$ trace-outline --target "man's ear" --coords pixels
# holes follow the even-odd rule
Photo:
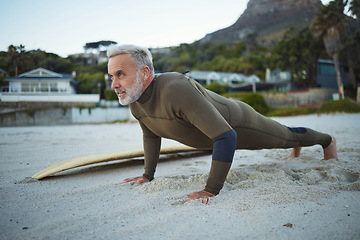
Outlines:
[[[142,67],[141,72],[142,75],[146,80],[149,76],[150,78],[151,72],[148,66],[146,66],[146,65]]]

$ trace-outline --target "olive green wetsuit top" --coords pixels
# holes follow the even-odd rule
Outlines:
[[[144,176],[151,180],[153,179],[158,160],[162,137],[175,140],[189,146],[202,149],[212,149],[215,138],[234,129],[237,135],[236,144],[236,149],[256,149],[289,148],[300,146],[311,146],[317,144],[327,147],[331,142],[331,136],[306,128],[289,128],[269,118],[263,116],[245,103],[225,98],[204,88],[197,82],[180,73],[163,73],[155,76],[152,82],[137,101],[130,104],[131,112],[139,122],[143,132],[144,157],[145,157]],[[232,162],[212,159],[210,173],[204,190],[217,195],[222,188]]]

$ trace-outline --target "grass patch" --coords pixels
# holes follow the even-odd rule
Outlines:
[[[269,117],[278,116],[289,116],[306,115],[310,114],[333,113],[339,112],[344,113],[359,113],[360,111],[360,104],[356,103],[354,100],[348,99],[342,99],[344,100],[332,101],[328,101],[323,104],[319,109],[313,108],[271,108],[269,112],[265,115]]]
[[[342,100],[332,101],[328,101],[323,104],[320,108],[300,108],[296,107],[292,108],[279,108],[269,107],[263,99],[261,95],[257,93],[241,92],[235,92],[233,93],[229,93],[221,94],[225,97],[236,100],[239,100],[247,103],[260,113],[264,115],[269,117],[282,116],[293,116],[313,114],[330,113],[342,112],[343,113],[360,113],[360,104],[350,98],[346,98]]]
[[[322,105],[318,111],[320,113],[326,113],[339,112],[352,113],[356,113],[360,112],[360,104],[357,103],[353,100],[346,98],[346,99],[335,101],[330,101],[326,102]]]
[[[318,109],[312,108],[271,108],[269,112],[265,115],[269,117],[282,116],[292,116],[305,115],[317,113]]]

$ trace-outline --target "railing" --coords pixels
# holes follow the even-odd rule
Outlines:
[[[1,93],[0,97],[2,102],[91,102],[95,103],[99,102],[100,98],[101,97],[97,94],[36,94],[34,93],[30,94],[8,93],[4,92],[6,93]]]

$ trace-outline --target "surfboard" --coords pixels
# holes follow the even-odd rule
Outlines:
[[[58,163],[48,167],[40,171],[32,176],[32,178],[39,180],[54,174],[67,170],[75,168],[92,164],[105,162],[118,160],[129,159],[140,157],[144,157],[144,153],[143,149],[135,149],[131,150],[124,150],[106,153],[84,156],[75,158]],[[179,146],[165,147],[160,150],[160,154],[168,154],[188,152],[197,151],[204,151],[204,149],[198,149],[183,145],[177,145]]]

